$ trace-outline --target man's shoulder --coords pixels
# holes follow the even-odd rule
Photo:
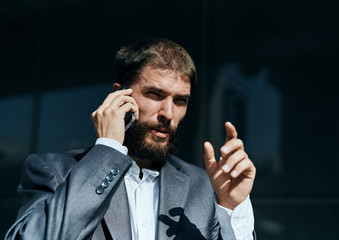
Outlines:
[[[114,149],[107,146],[101,145],[97,145],[86,148],[74,149],[62,152],[38,153],[33,154],[29,155],[25,161],[23,171],[27,168],[36,169],[46,168],[51,168],[57,171],[65,172],[67,173],[70,169],[87,156],[89,160],[100,158],[104,161],[111,158],[108,156],[113,156],[119,155],[117,156],[121,157],[125,156]]]
[[[43,172],[48,171],[57,172],[61,173],[62,172],[66,173],[78,162],[86,155],[91,148],[84,148],[82,149],[75,149],[62,152],[56,152],[38,153],[30,154],[26,159],[23,166],[23,173],[28,172]]]
[[[87,148],[75,149],[74,149],[61,152],[51,152],[35,153],[31,154],[27,157],[26,161],[30,163],[33,162],[38,162],[38,159],[42,160],[40,161],[45,161],[54,163],[63,162],[71,162],[75,163],[79,161],[90,151],[92,147]]]
[[[91,147],[85,148],[80,148],[63,151],[58,152],[54,152],[40,153],[35,154],[42,158],[48,159],[53,158],[74,158],[74,160],[79,161],[85,155],[94,147],[92,145]]]

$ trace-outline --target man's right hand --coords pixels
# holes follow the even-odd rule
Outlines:
[[[125,126],[124,117],[127,112],[131,111],[135,114],[135,118],[138,119],[139,117],[139,109],[137,104],[134,98],[130,96],[134,90],[130,89],[125,89],[123,90],[119,90],[109,94],[104,101],[101,106],[91,114],[91,118],[98,138],[110,138],[115,140],[123,144],[124,139],[125,135]]]

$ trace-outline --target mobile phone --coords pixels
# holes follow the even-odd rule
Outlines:
[[[128,111],[125,115],[125,131],[134,123],[135,119],[134,113],[130,111],[129,113]]]
[[[125,116],[125,130],[126,132],[128,128],[133,124],[135,120],[135,116],[133,112],[130,111],[126,113]],[[126,89],[127,87],[123,85],[121,88],[121,90]]]

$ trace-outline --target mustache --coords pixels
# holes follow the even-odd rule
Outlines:
[[[151,129],[160,129],[167,132],[171,134],[176,134],[177,130],[177,128],[171,126],[169,121],[165,120],[160,120],[157,122],[146,121],[140,122],[138,121],[139,123],[143,125],[144,128]],[[137,120],[136,121],[137,123]]]

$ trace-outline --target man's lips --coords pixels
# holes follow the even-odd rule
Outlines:
[[[163,128],[153,128],[151,131],[153,135],[154,135],[160,138],[164,138],[168,137],[169,133],[169,131],[167,129]]]

